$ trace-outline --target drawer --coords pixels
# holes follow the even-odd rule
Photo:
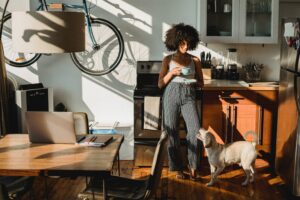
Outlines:
[[[246,104],[244,105],[251,104],[256,104],[257,99],[257,95],[255,91],[251,91],[239,90],[236,91],[230,90],[223,91],[221,90],[219,91],[204,91],[203,94],[203,98],[202,100],[204,104],[228,104],[226,103],[235,104]]]

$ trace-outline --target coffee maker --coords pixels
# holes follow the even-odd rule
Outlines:
[[[233,48],[229,48],[227,54],[226,65],[227,69],[226,74],[227,79],[232,80],[238,80],[239,78],[239,74],[237,70],[237,49]]]

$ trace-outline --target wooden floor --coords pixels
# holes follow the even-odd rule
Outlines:
[[[211,187],[205,185],[210,179],[208,164],[202,164],[200,180],[194,181],[188,179],[184,180],[176,179],[174,172],[168,172],[167,168],[163,170],[163,175],[160,187],[156,195],[153,199],[171,199],[182,200],[186,199],[193,200],[233,200],[237,199],[274,200],[288,200],[297,199],[289,195],[284,185],[279,177],[271,173],[265,162],[257,159],[256,166],[257,174],[255,183],[243,188],[240,184],[241,184],[245,177],[243,171],[238,167],[229,167],[223,172],[215,186]],[[75,178],[47,178],[48,191],[49,195],[49,199],[58,200],[67,200],[78,199],[77,196],[85,187],[85,178],[81,177]],[[147,176],[150,170],[149,168],[133,168],[133,161],[121,161],[121,176],[136,178],[141,178]],[[44,199],[45,178],[37,178],[34,183],[32,194],[33,194],[34,199]],[[28,194],[21,199],[30,199]]]

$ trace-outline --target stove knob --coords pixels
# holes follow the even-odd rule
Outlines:
[[[141,69],[144,69],[144,65],[141,65]]]
[[[151,66],[149,65],[147,65],[147,69],[150,70]]]

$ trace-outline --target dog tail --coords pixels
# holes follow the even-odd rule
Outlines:
[[[251,142],[254,147],[256,146],[258,142],[258,138],[256,132],[252,130],[248,130],[250,131],[246,131],[243,135],[244,139],[246,140],[249,134],[250,135],[251,135],[253,139],[252,140]]]

